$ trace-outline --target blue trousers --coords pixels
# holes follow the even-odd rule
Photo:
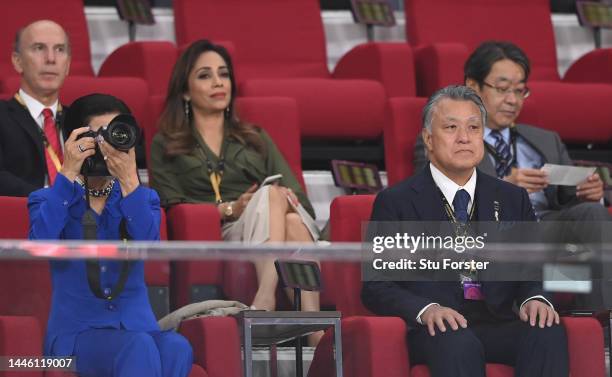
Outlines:
[[[142,376],[155,377],[187,377],[191,370],[193,359],[193,354],[191,346],[183,336],[171,331],[138,332],[119,329],[91,329],[77,335],[74,353],[78,373],[80,377],[138,377]]]

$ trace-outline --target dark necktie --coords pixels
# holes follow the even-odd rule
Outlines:
[[[462,223],[466,223],[468,220],[468,204],[470,200],[470,195],[465,189],[461,189],[457,191],[453,200],[454,213],[457,220]]]
[[[511,154],[509,145],[505,142],[501,133],[497,130],[493,130],[490,134],[495,140],[494,148],[497,155],[495,168],[497,177],[500,178],[504,178],[508,173],[508,169],[510,165],[511,161]]]
[[[45,147],[45,153],[47,165],[47,169],[49,178],[49,185],[52,185],[61,166],[63,159],[60,143],[52,110],[46,107],[42,112],[44,120],[43,124],[44,132],[47,143]]]

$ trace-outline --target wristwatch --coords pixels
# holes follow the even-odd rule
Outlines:
[[[233,206],[234,202],[232,201],[228,203],[223,212],[225,217],[228,218],[232,218],[233,212]]]

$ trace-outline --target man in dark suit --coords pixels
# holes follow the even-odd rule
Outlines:
[[[479,46],[468,59],[464,68],[465,84],[477,92],[482,99],[488,112],[488,117],[484,135],[485,147],[485,156],[478,167],[483,173],[503,179],[526,189],[538,217],[544,220],[561,221],[604,221],[610,219],[608,212],[600,203],[604,193],[604,185],[598,174],[594,174],[577,187],[549,185],[546,174],[540,168],[546,163],[565,165],[574,165],[557,133],[540,128],[522,124],[514,125],[529,94],[527,83],[530,71],[530,63],[523,51],[512,43],[489,41]],[[428,163],[426,151],[422,141],[418,139],[415,148],[415,166],[416,172]]]
[[[21,77],[20,90],[9,100],[0,102],[0,196],[27,196],[30,192],[53,183],[62,161],[62,142],[59,129],[62,119],[62,108],[58,100],[59,91],[69,71],[70,63],[70,46],[68,36],[61,26],[51,21],[44,20],[31,23],[17,32],[12,59],[14,67]]]
[[[485,362],[495,362],[514,366],[516,376],[561,377],[568,376],[568,359],[566,334],[563,327],[559,325],[559,316],[542,292],[541,284],[534,282],[481,282],[464,279],[458,276],[456,281],[422,281],[418,282],[376,281],[365,282],[362,291],[362,299],[367,308],[379,315],[401,316],[411,327],[408,336],[411,362],[429,365],[432,377],[485,377]],[[438,91],[429,100],[423,112],[423,138],[431,163],[414,176],[379,193],[375,201],[371,218],[373,222],[425,221],[449,221],[456,225],[473,221],[529,221],[536,220],[527,193],[524,189],[489,176],[476,169],[484,155],[483,136],[487,113],[481,99],[472,89],[462,86],[451,86]],[[482,295],[476,298],[465,294],[468,285],[478,288]],[[518,314],[512,309],[518,307]]]

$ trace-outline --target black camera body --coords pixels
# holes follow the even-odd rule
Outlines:
[[[113,118],[107,126],[102,127],[96,131],[90,131],[80,134],[77,138],[77,140],[84,137],[98,138],[100,135],[109,145],[118,150],[126,153],[138,143],[141,137],[141,131],[134,117],[129,114],[120,114]],[[109,176],[111,175],[107,168],[103,154],[96,143],[96,150],[94,155],[85,159],[81,168],[81,174],[88,176]]]

